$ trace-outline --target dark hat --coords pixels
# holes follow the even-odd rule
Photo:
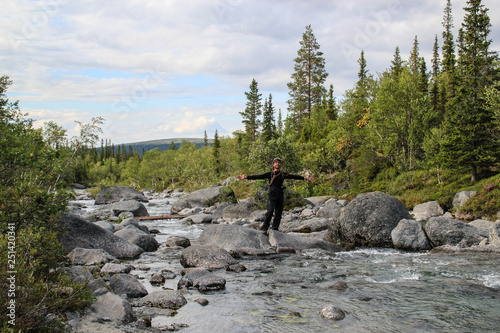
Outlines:
[[[277,157],[275,159],[274,157],[273,163],[273,165],[275,161],[279,161],[281,164],[281,159]]]

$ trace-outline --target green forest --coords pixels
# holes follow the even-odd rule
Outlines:
[[[287,117],[274,107],[272,94],[261,96],[256,77],[249,84],[248,90],[241,94],[247,105],[241,112],[243,130],[235,132],[232,136],[207,138],[206,131],[202,147],[186,140],[180,146],[173,143],[165,150],[155,149],[142,152],[101,140],[103,118],[97,117],[86,123],[79,122],[81,134],[69,139],[66,130],[54,122],[47,123],[40,130],[33,127],[34,120],[20,110],[18,102],[9,101],[7,91],[12,82],[7,75],[0,76],[0,192],[1,264],[5,267],[13,263],[10,253],[15,253],[16,284],[31,288],[16,288],[16,329],[53,331],[60,327],[65,312],[86,306],[93,300],[85,286],[74,283],[57,268],[65,263],[65,252],[57,240],[57,219],[72,194],[70,190],[75,182],[97,189],[112,185],[123,185],[159,191],[177,188],[192,190],[208,187],[240,174],[262,173],[270,169],[273,157],[281,157],[286,172],[314,176],[315,182],[289,182],[288,187],[304,196],[327,196],[350,199],[363,192],[380,191],[396,196],[411,210],[418,203],[436,200],[446,209],[452,209],[453,195],[462,190],[475,190],[479,193],[463,208],[475,217],[496,220],[500,206],[500,62],[489,35],[491,26],[487,8],[478,0],[468,0],[461,26],[455,37],[451,1],[447,2],[443,12],[443,30],[436,33],[431,62],[427,63],[420,53],[418,35],[408,41],[411,56],[404,60],[397,45],[385,71],[373,75],[363,51],[359,54],[357,82],[339,99],[335,98],[333,85],[326,87],[326,61],[310,24],[305,28],[290,75]],[[258,182],[236,182],[231,185],[238,198],[250,197],[262,183]],[[0,271],[0,289],[5,295],[10,291],[8,269]],[[8,299],[2,297],[0,315],[6,319]],[[60,320],[46,321],[49,313],[56,314]],[[1,329],[7,332],[12,327],[5,323]]]

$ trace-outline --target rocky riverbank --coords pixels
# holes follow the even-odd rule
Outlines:
[[[279,232],[270,232],[269,236],[263,235],[257,230],[265,211],[257,210],[254,198],[237,201],[229,186],[215,186],[186,195],[180,190],[158,194],[151,191],[140,192],[124,187],[105,188],[95,199],[99,204],[93,212],[86,211],[79,202],[93,199],[83,195],[70,205],[70,213],[62,215],[61,224],[69,231],[61,240],[68,250],[71,266],[66,268],[70,276],[80,281],[87,281],[97,298],[95,305],[85,313],[68,313],[67,323],[75,330],[92,331],[95,327],[125,331],[142,331],[189,330],[184,323],[152,328],[151,323],[155,318],[172,316],[180,308],[196,302],[200,306],[211,307],[203,293],[227,292],[226,278],[244,274],[247,268],[239,262],[253,258],[257,260],[301,255],[300,253],[315,250],[331,254],[357,248],[395,248],[410,251],[440,251],[462,253],[466,250],[500,255],[499,235],[500,223],[482,220],[466,223],[454,219],[450,213],[445,213],[435,201],[416,206],[411,213],[395,198],[383,193],[369,193],[361,195],[349,202],[332,198],[306,198],[306,205],[286,212]],[[200,225],[204,230],[192,245],[187,237],[170,236],[160,245],[158,230],[148,228],[135,218],[149,215],[145,206],[150,199],[159,198],[172,198],[172,212],[190,216],[178,221],[185,225]],[[323,320],[343,320],[345,313],[341,308],[326,302],[316,310]],[[147,290],[140,279],[148,279],[150,285],[163,286],[162,290]],[[159,267],[155,267],[158,262],[164,263]]]

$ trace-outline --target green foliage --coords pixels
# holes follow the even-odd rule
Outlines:
[[[493,221],[497,220],[499,218],[498,214],[500,211],[500,177],[496,176],[489,179],[485,180],[478,184],[480,187],[476,195],[468,200],[460,209],[461,212],[472,214],[475,218],[481,218]]]
[[[20,113],[16,103],[9,102],[4,93],[11,83],[4,75],[0,80],[0,130],[3,134],[0,144],[0,226],[0,264],[3,268],[0,272],[0,290],[3,296],[0,300],[0,317],[6,319],[9,312],[8,305],[15,300],[15,326],[6,323],[0,328],[4,331],[15,330],[30,330],[51,332],[61,327],[60,322],[66,310],[72,310],[89,305],[92,299],[90,291],[84,286],[72,282],[59,268],[65,264],[65,250],[58,241],[59,230],[56,222],[60,212],[64,210],[71,195],[60,189],[64,168],[69,165],[66,153],[54,149],[55,143],[44,141],[41,131],[32,128],[32,121]],[[48,313],[54,314],[57,320],[47,321]],[[74,141],[75,146],[82,145],[85,138],[80,141]],[[8,278],[15,278],[13,285]],[[56,193],[51,189],[60,188]]]
[[[257,80],[253,79],[249,87],[250,91],[245,93],[247,100],[246,107],[244,112],[240,112],[243,118],[243,122],[245,125],[245,130],[248,136],[248,141],[255,141],[256,139],[258,129],[261,123],[259,117],[262,113],[262,105],[261,101],[262,99],[258,89],[258,85]]]
[[[289,91],[290,99],[288,100],[289,108],[292,114],[289,119],[289,126],[296,130],[301,128],[301,121],[305,118],[310,116],[314,107],[321,104],[325,90],[323,84],[329,74],[325,70],[325,60],[318,44],[312,30],[311,25],[307,25],[300,42],[300,47],[294,60],[294,73],[291,75],[292,81],[287,84]]]

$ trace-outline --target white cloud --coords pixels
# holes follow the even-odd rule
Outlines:
[[[370,73],[375,74],[389,68],[396,45],[400,47],[403,58],[409,54],[414,38],[418,34],[421,54],[429,60],[435,35],[441,36],[443,11],[446,1],[360,0],[356,1],[292,0],[255,1],[245,0],[184,1],[178,0],[130,0],[86,1],[50,0],[46,1],[8,0],[2,5],[0,35],[0,66],[14,82],[9,91],[22,101],[30,103],[30,109],[47,110],[56,103],[58,109],[71,110],[72,121],[100,114],[109,120],[107,135],[122,139],[135,137],[147,140],[150,134],[171,135],[184,133],[190,135],[204,126],[221,124],[232,131],[241,120],[238,114],[245,102],[245,92],[254,77],[258,82],[264,98],[270,92],[283,98],[275,101],[285,113],[287,87],[305,26],[311,24],[317,40],[326,59],[327,85],[333,84],[337,95],[352,87],[357,78],[359,54],[364,50]],[[498,49],[500,40],[500,12],[495,10],[496,0],[484,0],[492,22],[493,49]],[[456,32],[463,18],[466,0],[452,1]],[[161,113],[166,111],[175,113],[177,128]],[[83,102],[77,107],[60,107],[67,102]],[[61,113],[59,119],[66,119],[65,111],[56,111]]]

